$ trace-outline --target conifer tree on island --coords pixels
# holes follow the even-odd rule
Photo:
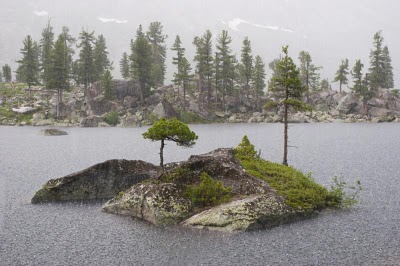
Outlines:
[[[337,71],[333,82],[338,82],[339,80],[340,88],[340,93],[342,93],[342,85],[344,85],[348,84],[348,80],[347,76],[349,73],[349,64],[348,59],[344,59],[346,60],[342,60],[341,65],[340,65],[338,70]]]
[[[288,117],[289,109],[300,110],[310,110],[310,106],[301,101],[302,94],[306,91],[302,84],[299,76],[299,72],[291,57],[288,56],[288,46],[284,46],[282,50],[284,54],[277,66],[277,70],[276,75],[272,77],[269,83],[269,90],[281,101],[267,103],[263,108],[280,107],[284,107],[284,140],[283,165],[288,165],[287,157],[288,141]]]
[[[147,132],[143,133],[143,137],[152,141],[161,141],[160,153],[160,165],[163,169],[164,165],[163,163],[164,161],[163,152],[165,145],[165,141],[170,141],[175,142],[178,146],[187,147],[192,147],[195,143],[198,137],[194,132],[190,130],[188,126],[175,118],[169,120],[165,118],[162,118],[153,125]]]

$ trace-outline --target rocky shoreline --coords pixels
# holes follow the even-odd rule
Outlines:
[[[102,88],[97,83],[89,89],[87,98],[84,97],[83,88],[75,87],[63,93],[63,100],[57,108],[57,93],[40,87],[33,88],[30,97],[27,89],[22,88],[18,90],[9,91],[4,95],[0,95],[0,125],[13,126],[24,126],[91,127],[139,127],[150,124],[162,117],[170,118],[176,117],[186,123],[192,124],[223,123],[278,123],[283,121],[281,110],[262,110],[262,106],[269,101],[273,100],[273,96],[268,94],[256,100],[252,95],[236,97],[226,97],[224,108],[220,101],[215,103],[213,97],[209,106],[205,97],[196,93],[188,94],[184,102],[182,92],[175,86],[166,86],[154,89],[142,104],[137,96],[138,84],[132,81],[113,80],[114,95],[112,99],[106,99],[102,93]],[[336,91],[327,91],[311,92],[304,100],[314,107],[314,112],[292,113],[289,117],[289,123],[353,123],[400,122],[400,97],[395,90],[380,89],[375,97],[366,101],[352,93],[340,93]],[[59,118],[56,120],[58,108]]]

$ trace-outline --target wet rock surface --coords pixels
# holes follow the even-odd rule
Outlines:
[[[148,178],[153,174],[157,172],[159,168],[149,163],[141,161],[115,160],[110,160],[103,163],[97,164],[84,170],[61,178],[49,180],[34,196],[31,201],[33,203],[57,202],[64,201],[75,201],[99,199],[110,199],[120,192]]]
[[[204,229],[220,231],[244,231],[268,228],[289,222],[294,220],[300,218],[299,214],[295,212],[285,204],[282,198],[273,193],[268,194],[252,196],[221,205],[207,210],[193,216],[183,222],[182,225],[200,229]]]
[[[62,130],[53,128],[48,128],[50,129],[44,129],[40,131],[41,134],[45,136],[57,136],[68,135],[68,133]]]

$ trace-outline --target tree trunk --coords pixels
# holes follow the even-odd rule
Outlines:
[[[56,114],[57,120],[59,119],[60,107],[60,89],[57,89],[57,105]]]
[[[160,165],[162,169],[163,167],[163,150],[165,145],[164,143],[164,139],[161,140],[160,155]]]
[[[183,82],[183,110],[186,111],[186,84],[187,83]]]
[[[284,107],[284,147],[283,162],[282,164],[287,166],[288,165],[287,158],[287,153],[288,145],[287,147],[288,139],[288,106],[285,102]]]
[[[208,91],[207,94],[207,105],[209,109],[210,106],[211,90],[211,85],[210,76],[208,76],[207,81],[208,88],[207,91]]]
[[[199,100],[202,101],[202,77],[203,76],[199,75],[199,80],[198,85],[199,89],[198,87],[199,96]]]
[[[340,81],[340,95],[342,92],[342,81]]]

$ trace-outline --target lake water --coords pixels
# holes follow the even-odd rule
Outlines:
[[[147,128],[65,128],[69,136],[47,137],[39,135],[40,128],[30,127],[0,127],[0,265],[400,265],[400,124],[297,124],[290,126],[289,136],[292,147],[289,153],[289,163],[305,172],[312,172],[315,179],[323,185],[329,185],[335,175],[341,175],[351,182],[360,178],[364,188],[358,205],[348,210],[325,212],[313,219],[282,226],[269,230],[229,235],[211,232],[183,229],[175,227],[157,228],[144,222],[101,212],[102,203],[77,203],[30,205],[30,198],[47,180],[67,175],[108,159],[141,159],[157,164],[159,144],[145,140],[140,136]],[[165,161],[185,160],[192,154],[204,153],[219,147],[232,147],[237,145],[245,133],[265,159],[280,162],[282,157],[282,124],[222,124],[218,125],[194,125],[190,127],[200,136],[196,146],[191,149],[183,149],[171,143],[165,147]]]

